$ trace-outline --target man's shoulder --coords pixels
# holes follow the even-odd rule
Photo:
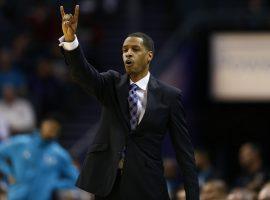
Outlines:
[[[109,79],[111,79],[116,80],[114,81],[120,80],[122,79],[124,75],[114,70],[108,70],[108,71],[100,73],[101,75]]]
[[[160,80],[156,79],[156,80],[161,91],[167,95],[172,96],[178,96],[182,94],[182,91],[178,88],[171,85]]]

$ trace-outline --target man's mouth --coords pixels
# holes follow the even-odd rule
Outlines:
[[[125,65],[129,67],[131,67],[133,65],[134,61],[130,59],[128,59],[125,61]]]

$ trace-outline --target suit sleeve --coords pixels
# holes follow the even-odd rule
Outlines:
[[[74,81],[78,83],[81,87],[85,89],[87,93],[96,97],[100,102],[105,104],[110,96],[109,93],[109,88],[112,84],[113,78],[116,74],[117,73],[113,71],[109,71],[104,73],[100,73],[95,69],[96,68],[89,63],[88,63],[80,46],[77,47],[77,48],[71,51],[67,51],[62,48],[61,49],[62,52],[65,58],[65,62],[70,68],[71,75]]]
[[[189,135],[186,123],[184,110],[181,101],[181,96],[180,91],[175,98],[174,96],[171,106],[170,120],[169,124],[171,140],[175,150],[176,154],[176,158],[180,167],[184,180],[184,184],[186,195],[186,200],[199,200],[199,188],[198,183],[197,172],[195,163],[193,146],[192,145],[190,135]]]

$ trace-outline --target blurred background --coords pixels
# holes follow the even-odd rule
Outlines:
[[[270,2],[266,0],[146,0],[80,0],[76,1],[30,0],[19,1],[13,0],[0,0],[0,143],[17,135],[30,133],[40,126],[41,119],[53,113],[61,116],[62,132],[58,141],[71,155],[78,169],[82,164],[88,145],[88,138],[93,137],[100,115],[100,108],[97,101],[72,82],[59,47],[58,38],[62,36],[59,6],[63,5],[65,10],[73,13],[74,5],[79,3],[80,11],[78,37],[88,59],[100,72],[110,69],[124,72],[121,54],[121,46],[128,33],[140,31],[148,34],[154,39],[156,51],[155,57],[151,65],[151,74],[160,79],[183,90],[184,102],[190,131],[196,151],[196,160],[198,168],[202,199],[241,199],[255,199],[269,179],[269,174],[270,91]],[[182,185],[181,173],[174,158],[174,151],[171,145],[170,138],[166,136],[163,147],[164,167],[171,199],[184,199]],[[266,185],[264,188],[270,199],[270,187]],[[3,194],[7,191],[3,185]]]

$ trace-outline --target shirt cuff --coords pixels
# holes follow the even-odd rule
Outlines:
[[[79,43],[76,34],[75,37],[74,41],[70,42],[65,42],[64,40],[64,36],[60,37],[59,40],[60,43],[59,46],[64,48],[65,50],[70,51],[74,50],[75,49],[79,46]]]

